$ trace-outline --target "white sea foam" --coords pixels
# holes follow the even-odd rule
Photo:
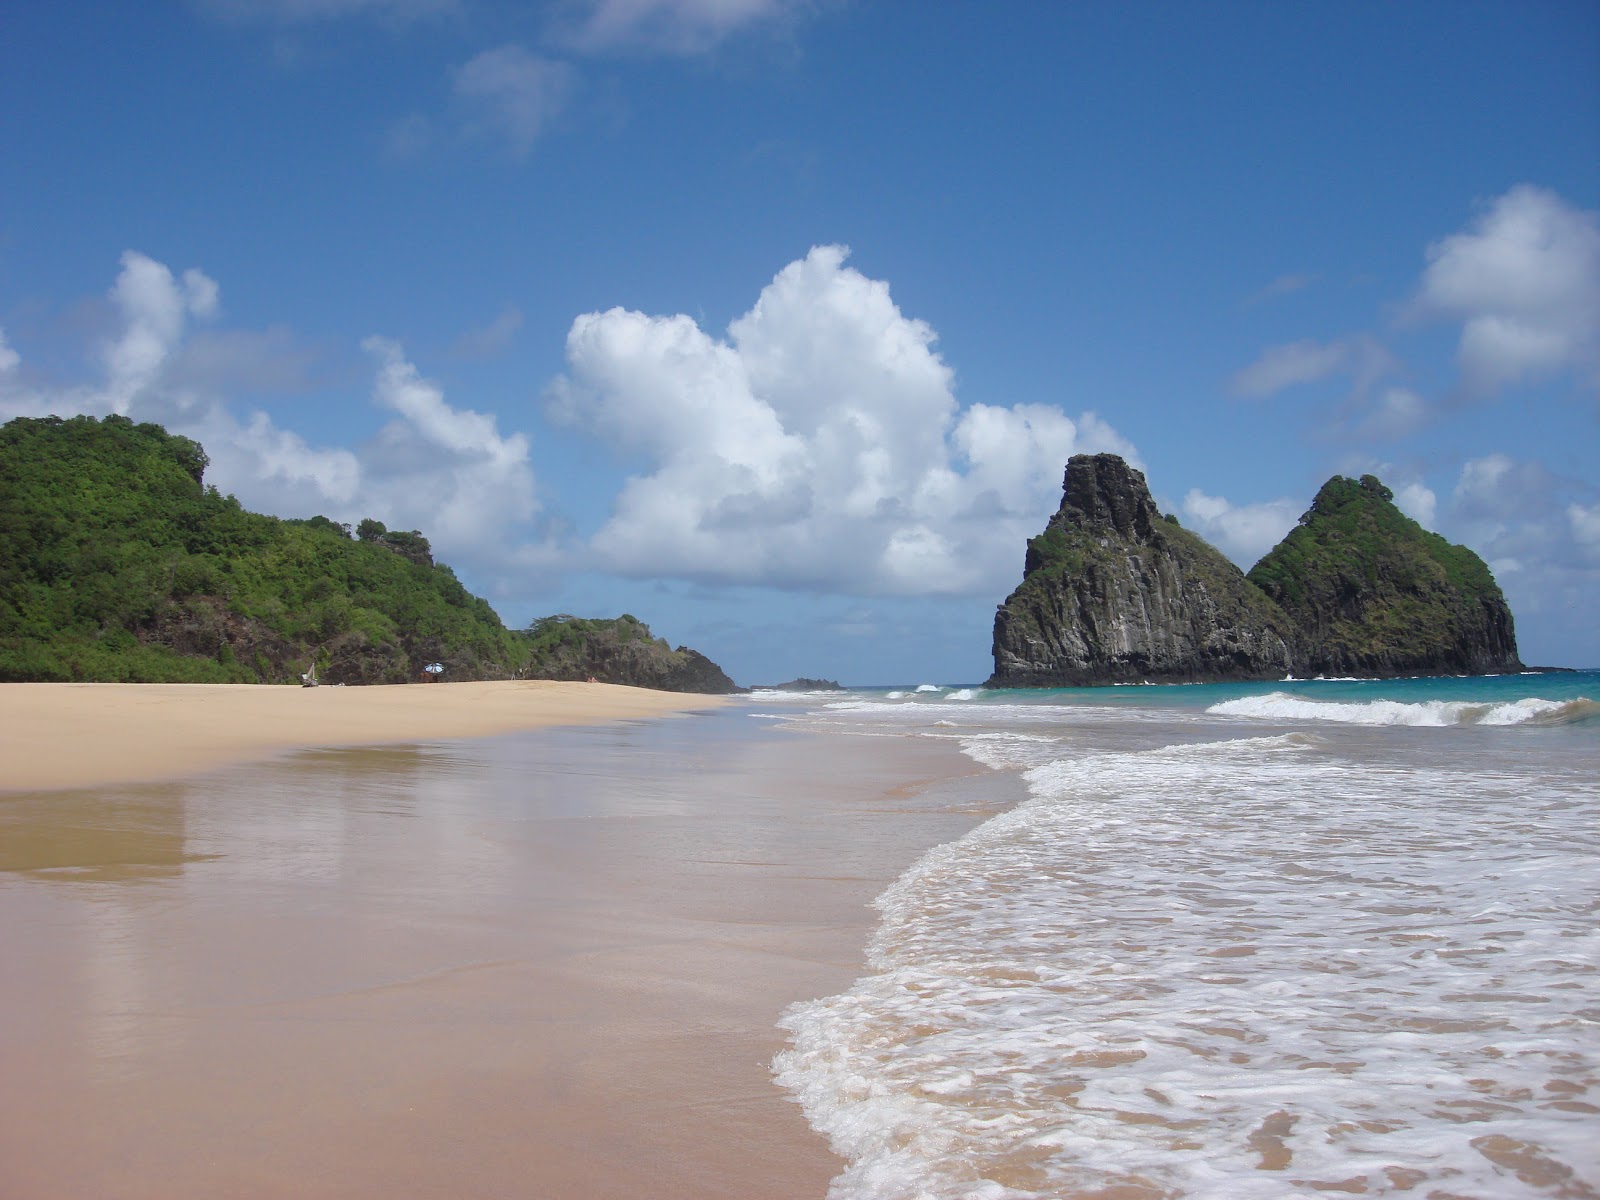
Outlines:
[[[1296,734],[1050,761],[1027,774],[1033,799],[926,856],[879,898],[884,920],[870,948],[871,973],[842,995],[794,1006],[784,1017],[793,1044],[773,1066],[849,1165],[829,1193],[833,1200],[963,1200],[1112,1194],[1202,1200],[1279,1200],[1358,1192],[1370,1196],[1581,1197],[1600,1189],[1594,1128],[1600,1115],[1600,934],[1592,916],[1600,869],[1592,789],[1581,756],[1505,774],[1439,759],[1404,769],[1339,753],[1340,741]]]
[[[1363,725],[1395,725],[1438,727],[1476,724],[1485,725],[1558,724],[1590,719],[1600,712],[1600,705],[1583,697],[1563,702],[1532,698],[1496,703],[1436,700],[1411,703],[1383,699],[1358,703],[1307,699],[1281,691],[1218,703],[1207,709],[1208,714],[1274,720],[1314,720]]]
[[[925,684],[921,684],[914,690],[918,693],[936,693],[946,690],[939,685]]]
[[[1002,731],[986,733],[970,733],[960,737],[962,752],[977,762],[998,770],[1032,768],[1050,760],[1059,745],[1057,738],[1016,732]]]
[[[974,699],[976,695],[976,690],[969,688],[963,688],[950,692],[944,699],[954,701],[965,701]]]

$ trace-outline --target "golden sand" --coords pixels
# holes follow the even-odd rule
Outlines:
[[[367,1199],[820,1200],[841,1165],[766,1068],[784,1041],[775,1021],[790,1001],[838,992],[859,974],[875,896],[928,846],[959,835],[984,816],[959,783],[978,768],[943,741],[798,737],[729,713],[689,721],[597,721],[598,715],[706,701],[561,685],[459,685],[301,693],[291,689],[56,689],[30,685],[5,701],[31,723],[11,744],[47,735],[51,703],[80,722],[64,744],[69,759],[97,736],[138,748],[132,722],[158,737],[195,724],[213,735],[253,703],[280,724],[227,747],[240,752],[293,741],[399,736],[383,706],[430,734],[548,720],[597,722],[483,744],[430,742],[285,754],[187,780],[8,794],[0,805],[0,1014],[0,1194],[11,1200]],[[477,694],[454,724],[425,719]],[[194,741],[163,752],[191,765]]]
[[[298,748],[378,745],[488,736],[551,725],[581,725],[668,715],[718,705],[723,699],[602,684],[549,681],[505,681],[358,687],[176,684],[0,684],[0,791],[54,789],[185,777],[226,764],[247,761]]]

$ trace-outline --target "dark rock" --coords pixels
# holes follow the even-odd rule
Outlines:
[[[1062,505],[1043,533],[1029,542],[1023,582],[996,612],[993,646],[995,670],[990,687],[1075,686],[1112,683],[1276,679],[1291,671],[1290,622],[1279,607],[1249,583],[1239,569],[1201,539],[1160,516],[1141,473],[1113,454],[1074,456],[1067,465]]]
[[[838,682],[829,680],[806,677],[800,677],[783,683],[767,685],[758,685],[757,690],[792,691],[841,691],[845,690]]]

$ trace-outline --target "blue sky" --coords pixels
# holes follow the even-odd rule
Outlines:
[[[1376,472],[1422,523],[1483,554],[1511,600],[1527,662],[1600,664],[1600,9],[1589,3],[916,4],[865,0],[206,0],[140,5],[14,0],[0,29],[0,416],[123,411],[201,439],[213,460],[207,479],[260,511],[413,527],[514,625],[550,612],[636,615],[752,684],[809,673],[856,683],[972,682],[988,675],[992,609],[1020,579],[1024,543],[1055,509],[1068,454],[1114,449],[1143,467],[1158,501],[1246,568],[1289,528],[1330,474]]]

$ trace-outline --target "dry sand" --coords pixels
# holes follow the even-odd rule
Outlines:
[[[620,719],[653,717],[718,705],[723,699],[608,685],[549,681],[513,681],[358,687],[174,684],[0,684],[0,791],[60,788],[183,777],[224,764],[252,760],[293,748],[373,745],[477,737],[552,725],[581,725]]]
[[[993,809],[993,785],[946,743],[776,734],[735,705],[687,720],[609,723],[466,742],[300,752],[179,781],[0,796],[0,1194],[8,1200],[168,1200],[572,1198],[578,1200],[820,1200],[840,1165],[767,1071],[784,1038],[774,1022],[791,1001],[838,992],[860,973],[874,895],[929,846],[958,835]],[[594,719],[598,703],[702,703],[701,699],[575,688],[455,685],[461,697],[484,696],[477,719],[531,724],[529,702],[567,696],[558,720]],[[276,726],[223,747],[238,755],[326,736],[344,695],[254,688]],[[449,687],[396,689],[395,712],[419,719],[411,697],[449,708]],[[170,737],[156,690],[138,689],[150,735]],[[142,749],[108,712],[95,715],[100,735]],[[364,739],[397,732],[372,718],[347,727]],[[153,767],[201,743],[193,734],[148,760]],[[299,724],[296,703],[331,714],[324,723]],[[349,691],[351,708],[374,703],[379,693]],[[43,737],[44,703],[29,715]]]

